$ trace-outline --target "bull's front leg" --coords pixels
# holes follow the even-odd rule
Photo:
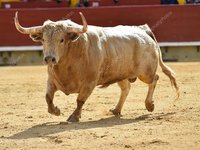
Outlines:
[[[81,114],[82,108],[84,104],[87,99],[91,94],[95,86],[95,83],[91,83],[93,84],[90,84],[87,86],[82,87],[76,101],[77,101],[77,106],[74,112],[71,114],[67,120],[69,122],[79,122],[80,117],[81,119]]]
[[[48,107],[48,112],[51,114],[58,116],[60,115],[60,109],[58,107],[53,104],[54,93],[57,91],[56,87],[53,82],[50,81],[52,80],[48,80],[47,85],[46,100]]]

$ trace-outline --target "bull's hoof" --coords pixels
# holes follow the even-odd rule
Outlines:
[[[154,104],[152,103],[145,103],[146,108],[149,112],[153,112],[154,110]]]
[[[58,116],[61,114],[60,111],[61,110],[57,107],[55,107],[54,112],[55,115]]]
[[[57,106],[55,107],[52,109],[53,108],[48,108],[48,112],[53,115],[58,116],[60,115],[60,110]]]
[[[81,117],[73,114],[72,115],[71,114],[67,120],[67,122],[73,122],[71,123],[75,122],[79,122],[79,118]]]
[[[121,111],[119,111],[115,109],[110,109],[110,112],[114,113],[112,114],[118,117],[119,117],[123,116],[121,115]]]

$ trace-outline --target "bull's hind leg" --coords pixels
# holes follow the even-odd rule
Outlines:
[[[156,75],[151,79],[150,77],[149,80],[148,80],[143,81],[149,84],[148,85],[149,87],[147,96],[145,102],[146,109],[150,112],[152,112],[154,109],[154,101],[152,100],[154,91],[157,83],[157,80],[160,78],[158,77],[160,76]],[[149,81],[153,81],[150,83],[148,83]]]
[[[116,105],[115,109],[111,110],[112,113],[116,116],[120,116],[121,114],[121,110],[126,99],[130,90],[131,84],[130,86],[130,82],[126,79],[127,80],[123,80],[119,82],[118,83],[119,87],[121,88],[121,93],[120,98],[117,105]]]

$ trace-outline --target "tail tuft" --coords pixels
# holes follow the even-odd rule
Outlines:
[[[175,100],[178,100],[180,96],[180,93],[179,88],[176,81],[175,74],[172,70],[170,70],[172,69],[167,66],[163,64],[164,66],[162,68],[163,73],[168,76],[171,82],[171,84],[176,90],[176,96]]]

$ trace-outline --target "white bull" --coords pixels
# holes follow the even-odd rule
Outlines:
[[[179,97],[179,89],[177,85],[174,72],[167,66],[163,62],[160,49],[154,35],[148,26],[149,25],[135,26],[126,26],[106,27],[88,26],[85,17],[80,13],[83,22],[83,26],[77,24],[69,20],[59,21],[55,22],[47,21],[41,26],[25,28],[20,25],[18,21],[18,16],[16,11],[15,21],[15,25],[18,31],[24,34],[29,34],[34,41],[42,42],[43,46],[44,58],[45,63],[48,65],[48,81],[47,86],[46,99],[48,106],[48,112],[55,115],[60,115],[60,109],[53,104],[54,93],[59,89],[67,95],[74,93],[78,93],[77,102],[77,107],[70,117],[67,120],[71,122],[77,122],[81,116],[82,107],[85,102],[92,92],[94,88],[98,85],[105,87],[117,82],[121,90],[121,95],[118,103],[112,111],[114,115],[120,115],[121,113],[122,107],[129,92],[131,86],[130,82],[134,82],[138,78],[149,86],[148,93],[145,102],[146,109],[151,112],[154,110],[154,106],[152,98],[157,81],[159,77],[156,73],[157,67],[159,63],[163,71],[169,78],[173,86],[176,88],[177,94]]]

